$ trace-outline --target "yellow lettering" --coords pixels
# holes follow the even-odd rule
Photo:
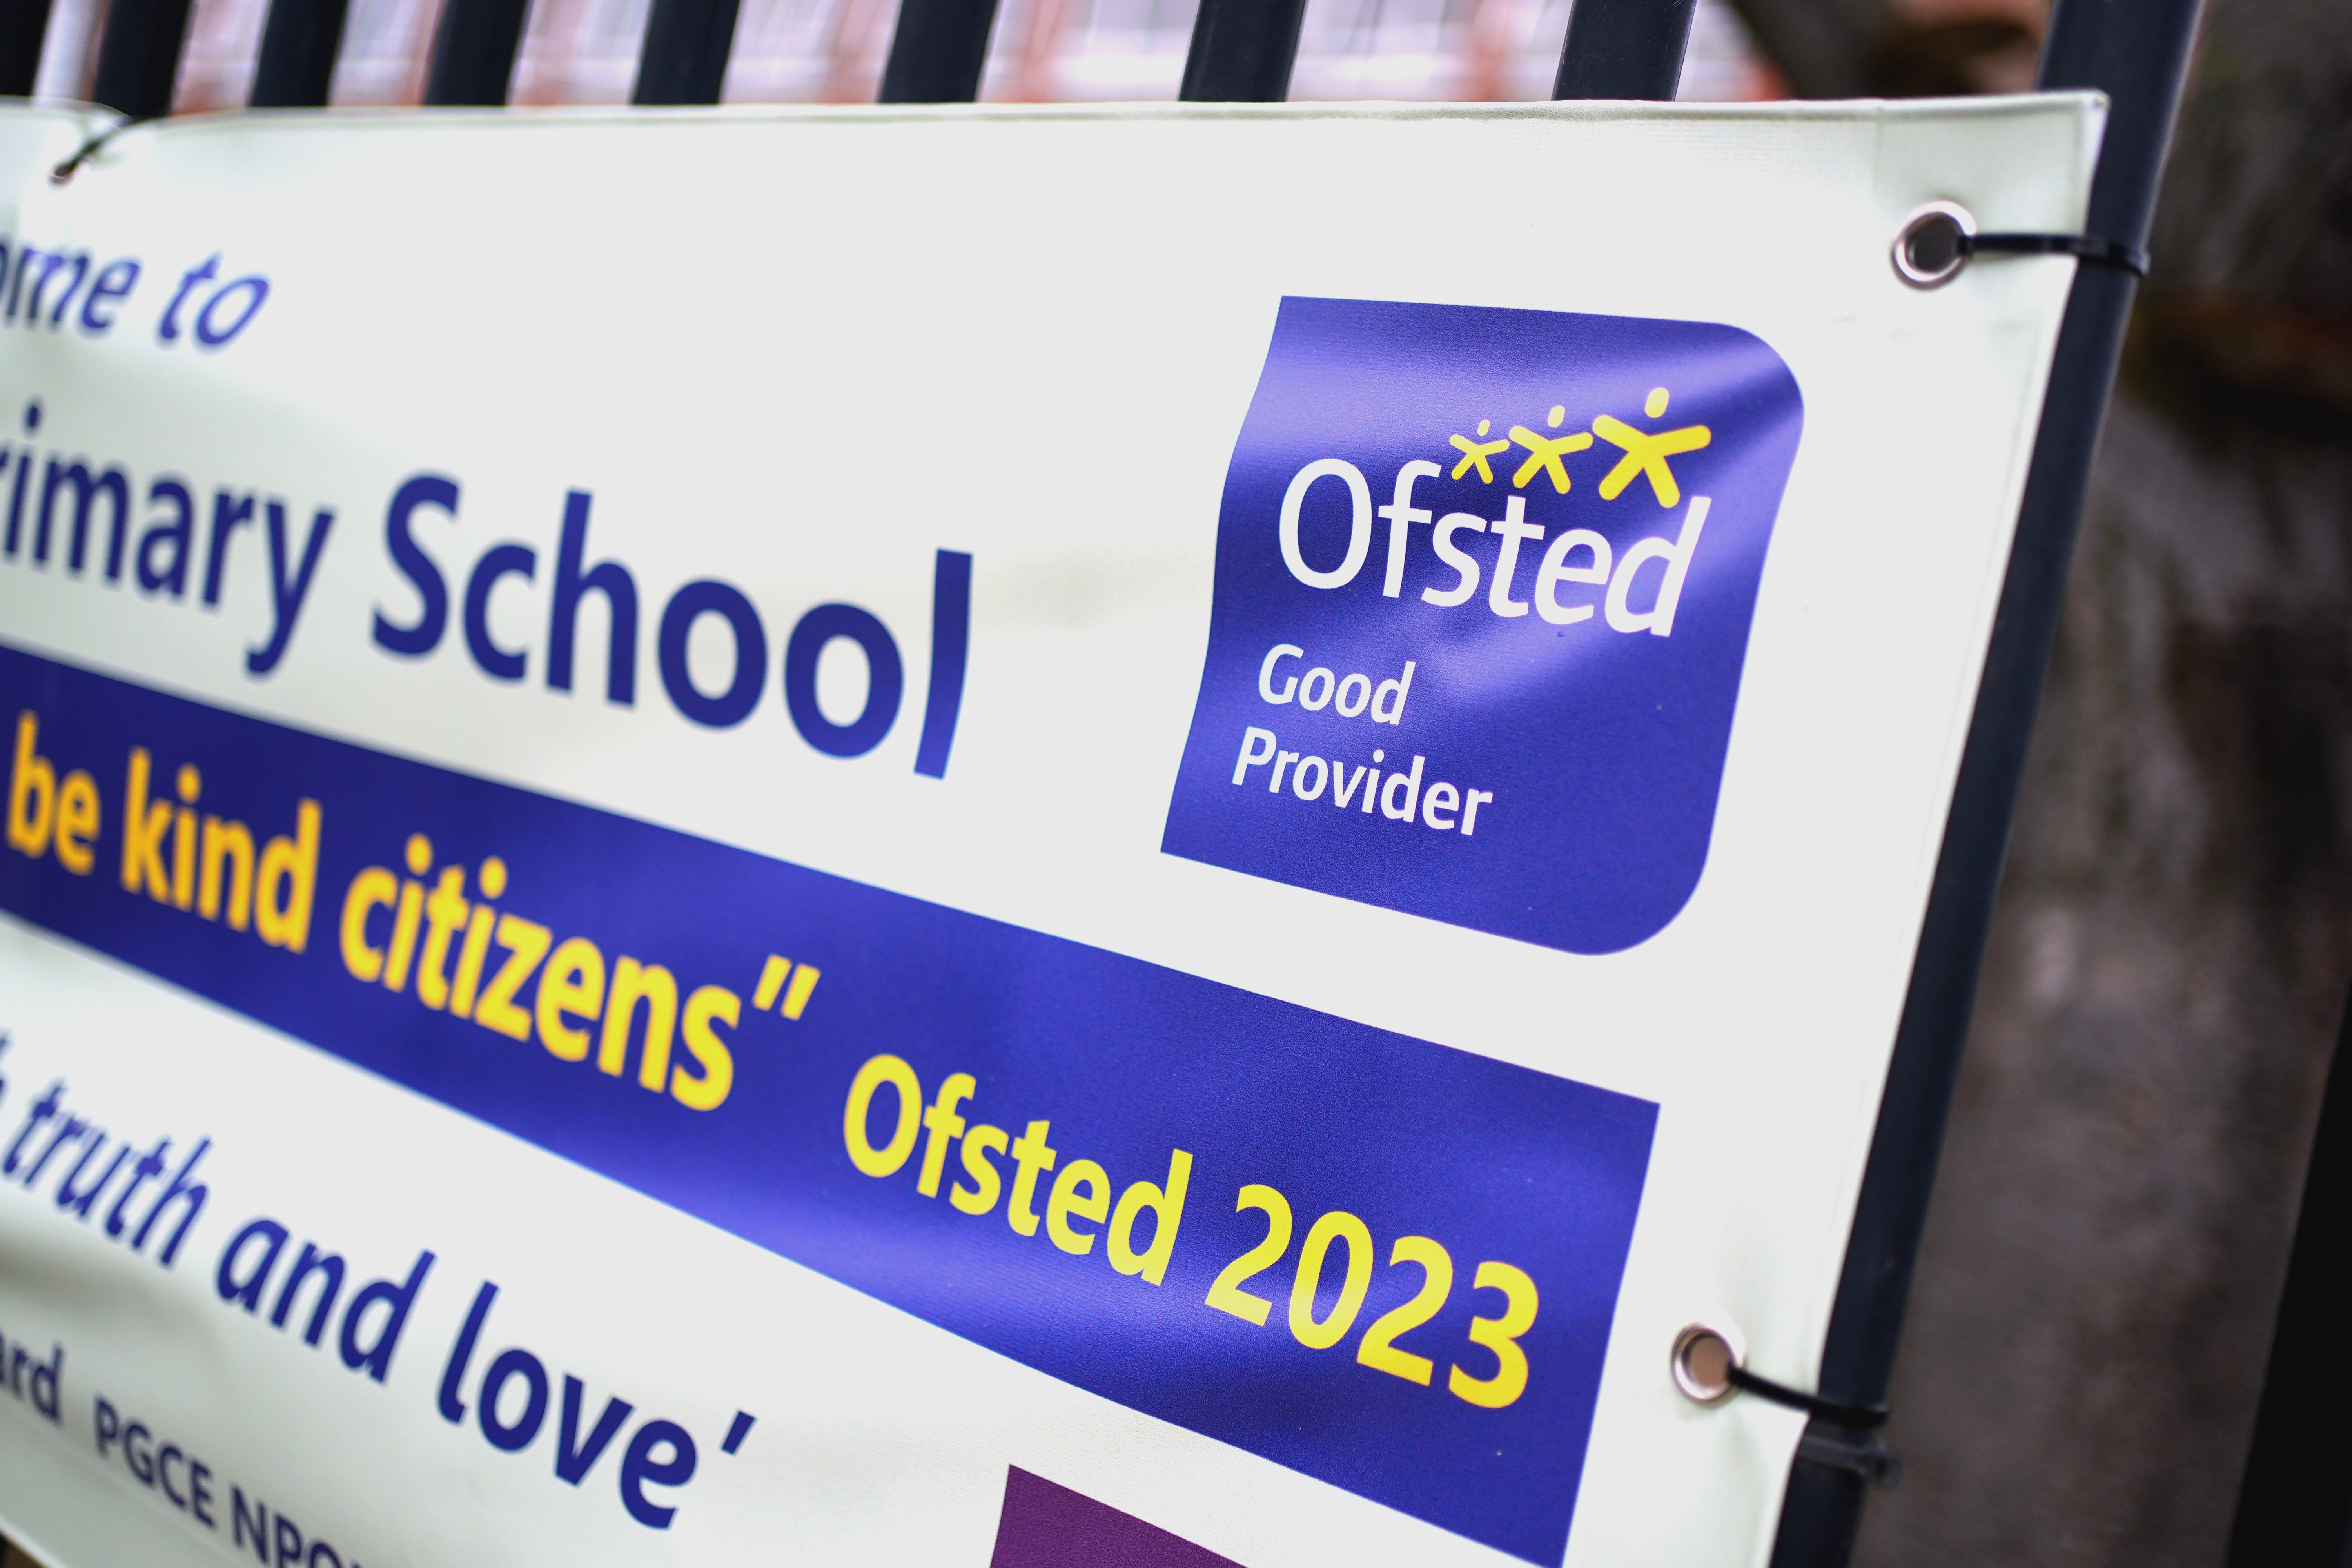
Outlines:
[[[803,963],[793,972],[781,1008],[782,1016],[795,1022],[800,1019],[820,977],[820,970]]]
[[[606,970],[600,950],[585,938],[572,938],[557,947],[541,977],[536,997],[536,1016],[541,1042],[551,1054],[565,1061],[585,1060],[591,1045],[586,1029],[571,1026],[565,1020],[570,1014],[593,1021],[602,1010]]]
[[[256,928],[263,942],[300,954],[305,950],[311,919],[322,813],[317,801],[305,798],[298,803],[296,835],[291,840],[282,836],[271,838],[261,851],[256,882]]]
[[[1267,1215],[1267,1227],[1258,1245],[1234,1259],[1216,1277],[1204,1299],[1206,1304],[1261,1328],[1267,1321],[1272,1302],[1240,1288],[1274,1265],[1286,1249],[1293,1233],[1294,1218],[1288,1201],[1276,1188],[1253,1183],[1239,1188],[1234,1213],[1255,1210]]]
[[[481,974],[495,924],[495,911],[487,903],[474,905],[467,925],[450,997],[450,1013],[458,1017],[471,1017],[478,994]]]
[[[959,1211],[971,1215],[983,1215],[993,1207],[1002,1191],[1002,1179],[987,1155],[992,1152],[1002,1155],[1008,1148],[1008,1136],[1003,1129],[984,1124],[971,1128],[961,1142],[961,1156],[963,1168],[975,1184],[970,1189],[958,1182],[949,1192],[950,1202]]]
[[[1144,1181],[1135,1183],[1120,1196],[1108,1234],[1108,1255],[1115,1269],[1125,1275],[1138,1275],[1155,1286],[1161,1283],[1172,1252],[1181,1217],[1192,1158],[1187,1151],[1173,1149],[1165,1189]],[[1132,1244],[1136,1220],[1148,1209],[1154,1215],[1154,1228],[1149,1249],[1138,1253]]]
[[[424,889],[421,883],[411,879],[402,884],[383,976],[384,985],[396,994],[404,988],[415,956],[423,911]],[[404,843],[404,859],[413,877],[422,878],[430,868],[432,857],[431,842],[425,835],[412,833]]]
[[[221,913],[225,866],[233,866],[233,871],[226,879],[227,897],[227,922],[232,930],[244,931],[250,922],[255,848],[251,834],[244,824],[207,816],[204,822],[201,854],[202,867],[196,910],[204,919],[217,920]],[[387,889],[383,902],[392,901],[391,877],[383,872]],[[348,922],[345,938],[346,959],[351,952]],[[376,970],[361,977],[373,981]],[[376,969],[380,971],[383,957],[376,955]],[[351,919],[347,905],[345,920]]]
[[[1025,1237],[1034,1234],[1040,1221],[1032,1205],[1040,1172],[1053,1170],[1057,1153],[1044,1142],[1051,1127],[1047,1121],[1031,1121],[1023,1137],[1013,1143],[1012,1152],[1017,1168],[1007,1211],[1008,1224],[1015,1233]]]
[[[1422,1287],[1412,1299],[1379,1318],[1360,1341],[1356,1360],[1362,1364],[1425,1386],[1429,1384],[1433,1369],[1433,1361],[1395,1346],[1396,1338],[1433,1319],[1446,1302],[1452,1289],[1454,1269],[1450,1256],[1441,1244],[1427,1237],[1402,1237],[1392,1244],[1391,1267],[1410,1263],[1420,1266],[1423,1272]]]
[[[368,918],[375,908],[392,906],[398,894],[398,882],[391,870],[373,866],[356,875],[347,889],[341,921],[341,949],[348,973],[363,982],[374,982],[383,973],[385,954],[368,944],[365,927]],[[251,853],[248,835],[247,856]]]
[[[942,1079],[934,1104],[923,1113],[926,1140],[917,1191],[926,1197],[938,1196],[948,1145],[962,1135],[967,1124],[955,1108],[976,1090],[976,1080],[971,1074],[954,1073]]]
[[[510,913],[500,915],[496,929],[497,942],[510,953],[471,1013],[475,1023],[519,1041],[530,1039],[532,1019],[512,1002],[548,951],[552,938],[549,929]]]
[[[1474,1277],[1474,1289],[1495,1289],[1505,1297],[1506,1308],[1500,1318],[1475,1317],[1469,1327],[1469,1339],[1494,1354],[1498,1363],[1495,1375],[1482,1379],[1468,1373],[1458,1364],[1449,1369],[1448,1388],[1454,1394],[1476,1406],[1491,1409],[1506,1408],[1526,1391],[1530,1364],[1517,1340],[1533,1325],[1540,1305],[1538,1289],[1527,1274],[1514,1266],[1496,1261],[1479,1263]]]
[[[37,720],[36,713],[26,710],[19,714],[16,750],[11,773],[5,839],[9,847],[36,858],[47,852],[55,812],[57,788],[53,764],[37,754]],[[37,796],[37,808],[31,805]]]
[[[194,900],[196,851],[198,840],[196,813],[183,806],[173,813],[172,838],[172,905],[182,910],[191,909]]]
[[[449,999],[449,982],[446,971],[448,949],[455,931],[466,922],[471,906],[462,895],[467,875],[462,867],[445,868],[425,906],[425,934],[416,974],[416,995],[425,1005],[440,1011]]]
[[[383,977],[383,985],[396,993],[404,989],[414,960],[425,899],[423,885],[412,879],[402,883]]]
[[[641,964],[636,959],[623,954],[614,965],[610,994],[605,1003],[597,1066],[606,1075],[619,1077],[625,1068],[630,1025],[640,1000],[645,1004],[646,1021],[638,1076],[641,1086],[658,1093],[666,1087],[677,1009],[677,993],[674,976],[664,966]]]
[[[884,1054],[870,1058],[856,1074],[845,1103],[843,1128],[845,1146],[856,1169],[871,1177],[888,1177],[903,1166],[912,1152],[917,1136],[921,1101],[919,1079],[910,1066],[898,1056]],[[878,1151],[870,1143],[867,1126],[869,1111],[875,1094],[887,1084],[897,1093],[897,1122],[888,1143]]]
[[[764,1011],[773,1005],[793,966],[789,959],[772,954],[767,957],[755,990],[753,1004],[755,1010]]]
[[[161,853],[162,843],[172,815],[169,802],[148,803],[152,761],[144,747],[132,747],[129,757],[121,880],[124,890],[137,894],[143,885],[149,895],[159,902],[169,902],[170,896]]]
[[[741,1004],[735,992],[713,984],[698,988],[688,999],[684,1015],[683,1037],[687,1048],[700,1068],[699,1075],[689,1075],[682,1063],[671,1071],[670,1094],[680,1103],[695,1110],[712,1110],[723,1103],[732,1087],[732,1054],[714,1026],[721,1020],[731,1028],[740,1022]]]
[[[194,900],[197,838],[196,814],[190,808],[201,791],[200,772],[192,764],[183,764],[176,772],[176,790],[183,805],[173,813],[173,845],[172,906],[182,910],[190,909]]]
[[[94,781],[89,773],[77,770],[67,774],[59,790],[55,829],[55,852],[59,863],[74,875],[87,875],[93,869],[95,858],[88,841],[98,833],[100,824],[100,803]]]
[[[1083,1256],[1089,1252],[1096,1238],[1095,1233],[1076,1231],[1069,1222],[1073,1215],[1100,1224],[1110,1211],[1110,1180],[1103,1167],[1091,1160],[1073,1160],[1059,1173],[1050,1194],[1046,1216],[1046,1229],[1055,1247],[1068,1254]],[[1079,1195],[1080,1187],[1087,1189],[1084,1196]]]
[[[1324,1214],[1310,1227],[1302,1244],[1288,1308],[1288,1325],[1295,1339],[1307,1348],[1321,1350],[1338,1343],[1352,1325],[1367,1296],[1374,1258],[1374,1243],[1362,1219],[1343,1210]],[[1335,1242],[1344,1243],[1348,1254],[1340,1290],[1328,1314],[1318,1321],[1314,1315],[1328,1251]]]

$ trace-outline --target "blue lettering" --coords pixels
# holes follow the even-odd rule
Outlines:
[[[881,621],[864,608],[839,603],[820,605],[804,615],[791,634],[784,658],[784,688],[789,713],[801,736],[815,750],[834,757],[853,758],[872,751],[887,735],[898,711],[903,687],[903,669],[896,644]],[[846,725],[835,725],[823,711],[816,696],[816,670],[824,647],[836,637],[856,641],[866,656],[869,678],[865,705],[858,717]],[[942,742],[939,762],[943,770],[945,746]]]
[[[680,712],[696,722],[717,729],[740,723],[756,706],[764,683],[768,649],[763,629],[753,605],[739,589],[722,582],[703,579],[682,586],[665,607],[658,636],[658,663],[665,689]],[[723,617],[732,631],[734,667],[728,689],[717,697],[706,695],[694,685],[688,661],[688,647],[694,622],[706,614]]]
[[[379,608],[373,624],[375,642],[394,654],[418,658],[434,650],[446,630],[448,605],[446,585],[435,563],[415,540],[411,531],[411,516],[420,506],[434,506],[448,513],[454,521],[460,498],[457,481],[439,475],[420,474],[405,481],[395,493],[386,516],[386,544],[397,569],[409,580],[418,595],[422,610],[414,625],[404,627],[388,621]],[[208,583],[207,603],[216,599],[216,588]]]
[[[526,669],[526,654],[499,647],[492,639],[488,621],[489,600],[496,586],[504,576],[518,575],[530,583],[535,576],[536,552],[525,545],[510,543],[498,546],[485,552],[468,578],[464,610],[464,627],[467,648],[478,666],[492,679],[507,681],[521,680]]]
[[[583,572],[592,494],[575,489],[568,493],[553,584],[547,679],[549,689],[569,691],[572,686],[574,645],[580,600],[590,591],[604,594],[609,609],[610,639],[607,669],[607,700],[617,705],[634,705],[637,601],[634,578],[621,563],[606,561]]]
[[[696,1466],[696,1448],[689,1433],[674,1422],[658,1419],[644,1423],[633,1436],[624,1458],[619,1482],[621,1500],[633,1519],[650,1529],[667,1530],[677,1509],[657,1504],[646,1498],[643,1489],[646,1483],[680,1487],[692,1478]],[[667,1458],[654,1458],[656,1448],[665,1446],[670,1449]]]

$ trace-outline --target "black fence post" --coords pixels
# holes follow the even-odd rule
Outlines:
[[[436,30],[425,103],[433,106],[496,107],[505,105],[530,0],[446,0]]]
[[[2352,1010],[2347,1008],[2322,1103],[2294,1239],[2229,1549],[2228,1568],[2338,1568],[2352,1556],[2352,1431],[2342,1419],[2336,1372],[2345,1325],[2352,1320],[2352,1272],[2344,1260],[2352,1245]]]
[[[2120,267],[2079,264],[2061,327],[2011,553],[1956,784],[1823,1352],[1819,1392],[1838,1404],[1866,1407],[1885,1404],[2024,765],[2052,650],[2083,501],[2136,289],[2135,275]],[[2112,102],[2085,221],[2088,235],[2143,248],[2197,26],[2200,0],[2058,0],[2038,82],[2042,89],[2101,89]],[[1836,1568],[1850,1559],[1874,1459],[1868,1435],[1815,1416],[1809,1424],[1790,1479],[1772,1568]]]
[[[53,0],[0,0],[0,96],[30,97],[36,84]]]
[[[1182,101],[1278,102],[1286,100],[1301,30],[1306,0],[1201,0],[1179,93]]]
[[[272,0],[259,47],[248,104],[254,108],[316,108],[327,105],[333,71],[346,19],[348,0]]]
[[[996,5],[995,0],[903,0],[877,100],[883,103],[940,103],[974,101],[982,80]]]
[[[109,12],[100,46],[92,100],[133,120],[153,119],[168,114],[190,11],[190,0],[115,0]]]
[[[740,0],[652,0],[631,100],[638,106],[712,105],[719,102]]]
[[[1697,0],[1578,0],[1572,8],[1552,95],[1555,100],[1672,100],[1675,96]]]

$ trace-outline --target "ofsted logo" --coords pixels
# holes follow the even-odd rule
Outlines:
[[[1461,307],[1286,299],[1234,457],[1222,505],[1212,639],[1162,842],[1166,853],[1579,952],[1613,952],[1654,935],[1686,903],[1703,868],[1758,580],[1801,424],[1801,397],[1783,363],[1752,334],[1718,325]]]

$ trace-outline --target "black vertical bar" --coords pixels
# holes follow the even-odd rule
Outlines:
[[[1201,0],[1179,94],[1182,101],[1278,102],[1286,100],[1299,38],[1306,0]]]
[[[498,107],[505,104],[530,0],[446,0],[438,23],[425,102],[434,106]]]
[[[30,97],[36,84],[53,0],[0,0],[0,96]]]
[[[1553,91],[1554,100],[1672,100],[1675,96],[1697,0],[1574,0]]]
[[[717,104],[719,100],[740,7],[740,0],[652,0],[631,102],[639,106]]]
[[[346,17],[348,0],[272,0],[258,52],[249,106],[256,108],[315,108],[326,106]]]
[[[985,61],[997,0],[903,0],[877,98],[881,103],[929,103],[969,102],[976,100]]]
[[[105,23],[92,94],[93,100],[135,120],[153,119],[168,114],[190,11],[190,0],[113,0]]]
[[[2342,1418],[2339,1378],[2345,1326],[2352,1321],[2352,1271],[2344,1262],[2352,1237],[2352,1011],[2347,1009],[2322,1104],[2298,1224],[2229,1549],[2228,1568],[2341,1568],[2352,1545],[2352,1429]]]
[[[1885,1403],[2033,723],[2047,671],[2079,517],[2136,288],[2134,276],[2116,267],[2080,265],[2063,315],[2018,525],[1944,835],[1822,1357],[1820,1393],[1834,1402],[1864,1407]],[[2086,232],[2143,247],[2197,26],[2200,0],[2058,0],[2038,82],[2043,89],[2098,88],[2111,103],[2090,197]],[[1813,1417],[1792,1470],[1773,1558],[1774,1568],[1835,1568],[1850,1559],[1864,1496],[1867,1435]]]
[[[2062,0],[2053,9],[2036,82],[2037,90],[2095,89],[2108,94],[2110,106],[2089,204],[2087,232],[2145,247],[2198,27],[2200,0]]]

